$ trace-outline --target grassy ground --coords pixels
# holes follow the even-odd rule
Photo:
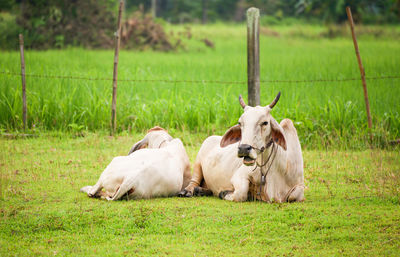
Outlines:
[[[246,81],[246,31],[244,25],[218,25],[192,26],[192,39],[184,39],[185,49],[170,53],[120,51],[119,79],[205,81],[198,84],[187,82],[122,82],[118,83],[117,107],[118,127],[120,132],[131,129],[144,131],[156,124],[179,130],[207,133],[222,133],[228,127],[236,123],[241,111],[237,98],[239,94],[247,95],[247,84],[230,84],[210,83],[206,81]],[[281,100],[274,110],[274,115],[277,120],[292,118],[300,132],[300,138],[303,145],[315,148],[336,147],[361,149],[365,148],[367,139],[366,118],[361,82],[357,80],[344,82],[261,83],[261,103],[265,105],[270,103],[278,91],[282,92]],[[326,38],[318,36],[324,31],[319,27],[273,27],[281,36],[272,36],[267,33],[261,36],[261,80],[308,80],[358,78],[359,73],[351,37]],[[97,81],[62,79],[48,79],[27,77],[28,118],[29,128],[35,131],[50,130],[96,130],[107,129],[110,123],[111,81]],[[99,51],[79,49],[26,51],[26,73],[37,74],[112,78],[113,50]],[[374,126],[374,146],[386,147],[388,142],[400,137],[400,104],[397,97],[400,93],[399,79],[369,80],[368,87]],[[398,75],[400,48],[398,37],[372,37],[366,31],[359,43],[367,77]],[[0,74],[0,131],[19,131],[22,127],[20,77]],[[1,52],[0,71],[19,72],[19,52]],[[387,34],[399,35],[399,28],[395,27],[380,28]],[[200,40],[206,38],[215,42],[215,49],[208,48]],[[175,32],[184,31],[183,27],[173,26]]]
[[[138,255],[215,256],[335,256],[399,256],[400,225],[400,151],[373,150],[357,151],[324,151],[304,150],[305,167],[306,201],[302,203],[288,204],[269,204],[257,202],[233,203],[214,198],[193,198],[189,199],[171,198],[131,201],[108,202],[90,198],[79,192],[80,187],[94,184],[102,171],[115,155],[125,155],[136,140],[140,139],[142,135],[122,135],[114,139],[100,133],[77,138],[64,134],[52,133],[29,139],[0,139],[0,172],[1,176],[0,219],[0,256],[62,255],[83,256],[97,255],[108,256]],[[183,139],[192,162],[201,143],[206,135],[201,133],[189,136],[187,132],[174,134]]]

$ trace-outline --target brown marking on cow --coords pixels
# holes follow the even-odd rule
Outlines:
[[[155,131],[164,131],[168,133],[169,132],[165,129],[161,127],[157,126],[156,126],[152,128],[147,131],[147,133],[149,133]]]
[[[292,166],[290,162],[288,160],[286,163],[286,170],[284,174],[286,175],[289,170],[292,170]]]
[[[185,197],[189,197],[193,196],[195,187],[200,187],[203,181],[203,176],[201,164],[198,162],[196,162],[193,167],[193,172],[192,177],[188,186],[183,190],[179,193],[179,196]]]
[[[255,182],[253,178],[250,178],[249,180],[250,184],[249,182],[248,200],[253,201],[257,200],[260,201],[268,202],[270,200],[267,194],[266,189],[266,184],[260,187],[260,185]]]
[[[139,151],[139,149],[143,149],[148,147],[148,145],[149,144],[145,143],[141,145],[140,146],[138,149]]]

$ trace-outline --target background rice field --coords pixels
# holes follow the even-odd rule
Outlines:
[[[184,81],[180,82],[118,82],[117,115],[118,131],[144,131],[157,124],[166,128],[211,134],[222,133],[230,126],[236,123],[241,111],[237,98],[239,94],[247,95],[247,83],[237,84],[210,83],[206,81],[246,82],[246,31],[243,25],[218,25],[193,26],[191,30],[193,38],[184,40],[185,49],[175,52],[164,53],[148,51],[142,52],[120,51],[119,79]],[[350,81],[291,83],[261,83],[261,104],[265,105],[270,103],[279,90],[283,93],[281,98],[272,115],[279,121],[285,118],[294,119],[303,145],[307,147],[364,148],[367,144],[367,125],[361,80]],[[294,27],[289,32],[287,28],[273,28],[283,33],[279,37],[261,36],[261,80],[309,80],[359,78],[359,72],[351,38],[341,37],[333,39],[311,36],[320,30],[312,27]],[[106,130],[110,124],[112,82],[65,79],[51,79],[27,77],[28,123],[31,131],[55,130],[59,131]],[[44,51],[26,51],[26,74],[37,74],[102,78],[112,78],[113,51],[105,50],[68,49]],[[400,103],[397,98],[400,93],[400,79],[367,80],[374,127],[373,145],[386,148],[388,141],[400,138]],[[363,36],[358,40],[367,77],[399,75],[400,57],[400,44],[396,37],[378,38]],[[22,129],[21,78],[0,73],[0,128],[4,131],[13,131]],[[1,52],[0,71],[20,73],[19,52]],[[206,38],[215,42],[215,49],[209,48],[199,41]],[[184,31],[184,27],[174,26],[169,28],[175,32]],[[387,34],[399,31],[396,27],[386,29]],[[192,79],[204,83],[189,83]]]

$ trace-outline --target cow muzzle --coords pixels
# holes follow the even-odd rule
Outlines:
[[[238,156],[239,158],[243,158],[243,164],[245,164],[247,166],[251,166],[255,164],[255,157],[254,159],[251,155],[251,151],[253,150],[253,147],[247,144],[240,144],[238,148]]]

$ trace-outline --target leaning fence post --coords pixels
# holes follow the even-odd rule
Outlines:
[[[115,42],[114,66],[113,73],[113,89],[112,102],[111,123],[111,130],[109,134],[114,135],[116,127],[116,105],[117,85],[117,72],[118,64],[119,48],[120,44],[121,24],[121,17],[123,5],[123,1],[121,0],[120,1],[118,17],[118,21],[117,30],[115,34],[116,39]]]
[[[259,52],[259,9],[252,7],[247,10],[247,61],[248,91],[248,102],[250,106],[255,106],[260,105],[260,75]]]
[[[24,42],[23,35],[21,34],[19,34],[20,51],[21,65],[21,70],[22,86],[22,90],[23,110],[23,124],[24,132],[26,129],[27,112],[26,97],[26,89],[25,70],[24,50]]]
[[[370,130],[372,127],[372,123],[371,118],[369,101],[368,96],[367,87],[365,78],[365,74],[364,67],[363,67],[360,55],[357,41],[356,36],[354,30],[354,24],[350,7],[346,7],[346,11],[347,13],[348,19],[351,29],[352,36],[355,50],[360,71],[363,88],[367,115],[368,121],[368,126]]]

